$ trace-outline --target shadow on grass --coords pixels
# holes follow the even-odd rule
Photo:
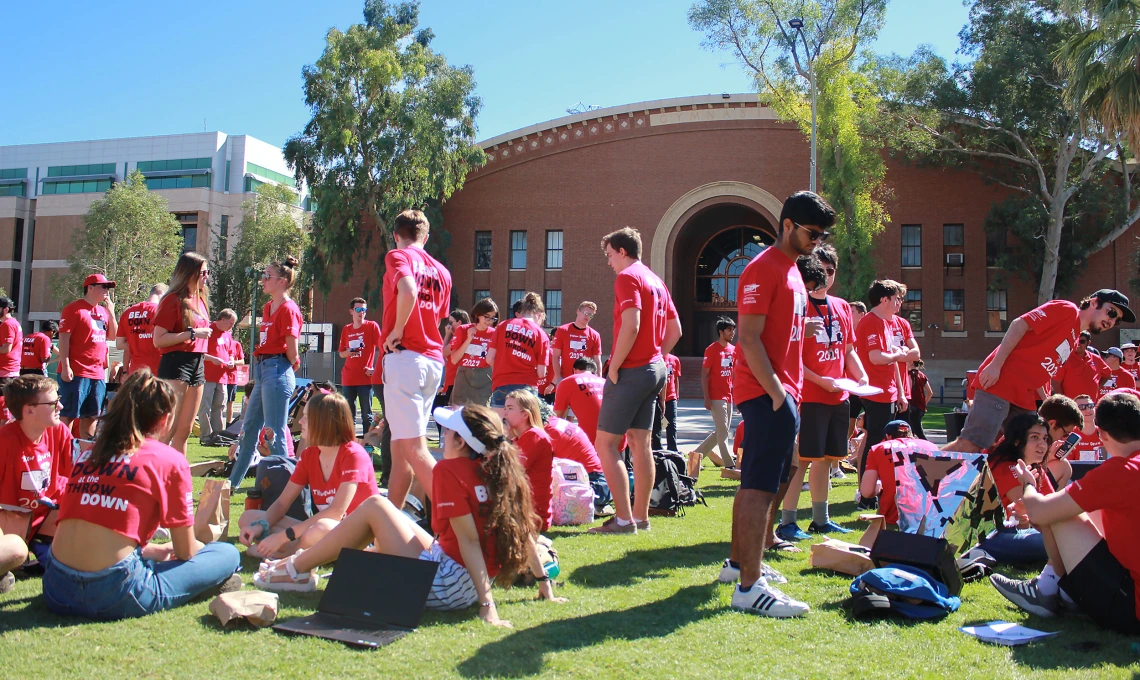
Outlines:
[[[722,609],[705,606],[716,597],[717,583],[685,587],[667,598],[621,611],[605,611],[570,619],[554,621],[515,632],[500,640],[485,645],[473,656],[457,665],[458,672],[465,677],[524,677],[542,673],[545,655],[587,648],[610,639],[632,641],[669,636],[684,626],[718,614]]]
[[[717,570],[721,562],[728,553],[729,547],[728,542],[707,542],[693,545],[632,551],[613,561],[583,566],[574,570],[568,580],[575,585],[598,588],[631,585],[643,579],[657,577],[670,570],[707,566],[711,574]]]

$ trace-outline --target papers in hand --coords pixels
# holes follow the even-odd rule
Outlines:
[[[846,378],[835,379],[835,386],[841,390],[846,391],[861,397],[881,394],[883,390],[879,388],[868,385],[861,385],[853,380]]]
[[[1015,646],[1027,644],[1032,641],[1049,637],[1059,633],[1053,632],[1045,632],[1032,629],[1016,624],[1003,621],[993,621],[985,625],[960,627],[959,630],[984,642],[1009,646]]]

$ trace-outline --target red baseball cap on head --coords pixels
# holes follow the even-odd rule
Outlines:
[[[115,288],[116,285],[114,281],[109,280],[102,274],[97,273],[89,275],[85,278],[83,283],[84,287],[96,284],[105,284],[109,288]]]

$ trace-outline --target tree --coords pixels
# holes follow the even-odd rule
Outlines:
[[[472,68],[449,66],[445,58],[431,49],[432,30],[418,28],[418,2],[405,2],[390,8],[383,0],[367,0],[364,9],[365,23],[352,25],[345,33],[333,28],[327,33],[325,50],[316,63],[303,69],[305,100],[313,116],[302,132],[287,141],[284,156],[309,187],[316,204],[309,264],[317,284],[327,291],[334,270],[339,268],[343,282],[351,277],[354,265],[376,244],[383,255],[390,243],[387,223],[403,209],[426,207],[431,201],[441,202],[462,186],[468,171],[485,163],[485,153],[474,143],[475,121],[481,102],[475,94]],[[366,281],[366,293],[375,299],[383,273],[383,262],[367,262],[376,275]]]
[[[856,58],[861,45],[875,37],[884,20],[886,0],[701,0],[689,10],[689,24],[706,35],[705,47],[730,50],[752,74],[757,88],[784,120],[795,121],[806,134],[812,133],[811,88],[816,90],[820,192],[837,211],[837,222],[833,230],[844,273],[838,293],[853,298],[864,295],[875,275],[875,261],[871,254],[874,238],[890,219],[885,210],[885,175],[877,92],[868,77],[871,59]],[[803,20],[802,32],[794,31],[787,22],[794,18]]]
[[[84,218],[84,226],[73,234],[73,251],[68,260],[68,273],[52,277],[52,288],[55,299],[65,303],[83,295],[82,281],[88,274],[99,273],[116,282],[115,299],[121,309],[147,297],[153,284],[167,281],[183,248],[184,241],[180,225],[170,213],[165,198],[148,190],[144,175],[136,170],[123,182],[115,183],[104,197],[91,204]]]

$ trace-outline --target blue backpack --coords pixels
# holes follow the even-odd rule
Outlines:
[[[941,617],[960,608],[960,598],[950,595],[946,585],[938,581],[925,571],[914,567],[896,564],[890,564],[883,567],[872,569],[855,578],[850,587],[855,616],[860,616],[896,612],[912,619],[931,619]]]

